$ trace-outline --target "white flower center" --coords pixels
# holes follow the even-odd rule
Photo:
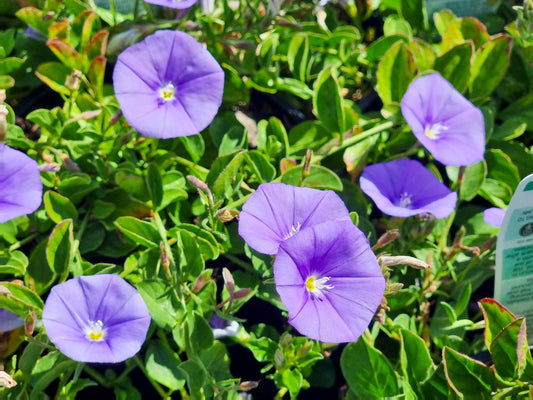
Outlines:
[[[89,325],[85,332],[86,337],[90,340],[93,341],[101,341],[105,338],[106,331],[103,326],[103,322],[100,320],[96,320],[98,321],[89,321]]]
[[[412,195],[406,192],[403,192],[400,196],[400,198],[398,204],[399,207],[407,208],[411,208],[412,204]]]
[[[158,89],[159,98],[164,102],[166,102],[174,100],[176,96],[176,88],[173,83],[170,82]]]
[[[327,283],[330,279],[330,277],[323,277],[319,279],[312,275],[306,279],[305,284],[307,290],[312,297],[317,300],[323,300],[324,291],[332,289],[335,287],[332,285]]]
[[[298,221],[296,225],[297,226],[292,225],[290,231],[284,236],[284,240],[286,240],[291,237],[293,236],[300,231],[301,225]]]
[[[425,127],[425,135],[431,139],[435,140],[440,138],[440,137],[443,133],[449,129],[448,127],[444,125],[439,122],[438,122],[434,124],[431,124]]]

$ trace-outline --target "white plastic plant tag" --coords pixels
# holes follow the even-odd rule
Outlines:
[[[528,337],[529,341],[533,336],[533,173],[522,180],[512,198],[501,225],[496,247],[496,265],[494,298],[516,315],[522,317],[526,317]]]

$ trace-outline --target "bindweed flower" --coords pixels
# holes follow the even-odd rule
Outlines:
[[[145,339],[150,323],[150,316],[146,305],[137,290],[115,273],[98,275],[77,277],[53,287],[46,301],[42,315],[43,324],[50,339],[60,351],[75,361],[85,362],[114,363],[123,361],[135,355],[139,350]]]
[[[388,215],[399,217],[406,217],[426,213],[431,213],[437,218],[444,218],[451,214],[455,207],[457,199],[457,194],[444,185],[433,173],[416,160],[401,159],[367,166],[363,171],[360,178],[360,187],[374,202],[381,211]]]
[[[4,144],[0,144],[0,223],[8,221],[16,217],[32,213],[41,205],[42,199],[42,190],[43,186],[41,181],[39,168],[37,162],[20,151],[11,148]]]
[[[495,207],[492,207],[485,210],[484,209],[483,216],[484,222],[488,224],[496,227],[500,227],[502,225],[505,214],[507,210]]]
[[[261,253],[273,255],[277,253],[279,245],[286,240],[305,228],[330,220],[350,220],[348,210],[339,196],[332,191],[325,191],[302,187],[297,187],[281,183],[265,183],[260,185],[243,206],[239,218],[239,234],[251,248]]]
[[[484,120],[482,112],[463,96],[446,80],[440,74],[435,73],[420,77],[411,83],[401,101],[401,110],[404,117],[416,137],[435,159],[446,165],[453,166],[465,166],[473,164],[482,160],[485,148],[485,135]]]
[[[25,319],[17,314],[5,309],[0,308],[0,333],[7,332],[17,328],[25,325]]]
[[[356,341],[368,326],[382,300],[385,287],[385,280],[375,256],[364,234],[350,221],[330,221],[310,227],[281,243],[274,265],[274,277],[277,291],[289,314],[289,322],[298,332],[311,338],[325,342],[336,343]]]
[[[145,0],[146,3],[148,3],[176,9],[184,9],[189,8],[197,2],[199,0]]]
[[[168,138],[197,134],[210,124],[221,105],[224,85],[224,73],[217,61],[201,44],[188,34],[179,31],[161,30],[147,37],[142,41],[129,47],[119,55],[113,74],[113,83],[116,96],[126,121],[145,137]]]

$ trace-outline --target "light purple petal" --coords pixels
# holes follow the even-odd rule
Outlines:
[[[161,30],[147,37],[142,41],[129,47],[118,56],[113,75],[113,83],[116,96],[124,116],[130,125],[146,137],[168,138],[197,134],[209,125],[218,111],[222,101],[224,82],[224,73],[217,61],[198,41],[188,34],[179,31]],[[165,101],[160,94],[160,90],[169,85],[174,88],[174,97]]]
[[[145,0],[146,3],[148,3],[176,9],[185,9],[190,7],[195,4],[198,0]]]
[[[117,363],[131,357],[138,352],[145,339],[150,322],[150,315],[142,297],[132,286],[119,276],[115,274],[104,274],[100,275],[76,277],[53,287],[46,301],[43,311],[43,323],[50,339],[62,353],[74,360],[84,362]],[[99,341],[92,340],[87,337],[87,331],[93,322],[101,321],[104,331],[103,339]]]
[[[283,303],[289,312],[289,323],[303,335],[325,342],[337,343],[355,341],[369,325],[383,297],[385,286],[385,281],[376,258],[364,234],[350,221],[329,221],[308,228],[281,243],[274,265],[274,276],[277,290]],[[306,283],[311,275],[326,286],[313,292],[307,289]]]
[[[448,189],[435,175],[416,160],[401,159],[388,162],[375,164],[365,168],[360,178],[361,189],[369,196],[383,213],[393,216],[406,217],[426,213],[431,213],[437,218],[444,218],[451,214],[456,206],[457,194]]]
[[[21,326],[25,325],[25,321],[24,318],[6,309],[0,309],[0,333],[10,331]]]
[[[492,207],[485,210],[484,209],[483,215],[484,221],[488,224],[493,226],[500,227],[503,221],[505,214],[507,210],[495,207]]]
[[[483,159],[485,147],[485,132],[483,115],[479,109],[463,96],[447,81],[439,74],[435,73],[417,78],[409,87],[401,101],[402,114],[417,138],[437,160],[446,165],[461,166],[470,165]],[[426,134],[426,128],[436,132],[433,138]]]
[[[42,184],[39,170],[37,162],[18,150],[13,149],[3,144],[0,144],[0,224],[19,216],[32,213],[41,205],[42,199]]]
[[[350,220],[349,213],[340,197],[332,191],[323,191],[315,189],[294,186],[281,183],[266,183],[260,185],[243,206],[239,218],[239,234],[251,248],[261,253],[268,254],[276,254],[279,246],[285,239],[308,227],[330,220]]]

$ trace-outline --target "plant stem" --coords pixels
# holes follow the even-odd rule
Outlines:
[[[158,393],[163,399],[167,399],[170,397],[169,396],[160,385],[149,376],[145,368],[143,363],[138,356],[139,355],[135,355],[133,358],[135,362],[147,378]]]

